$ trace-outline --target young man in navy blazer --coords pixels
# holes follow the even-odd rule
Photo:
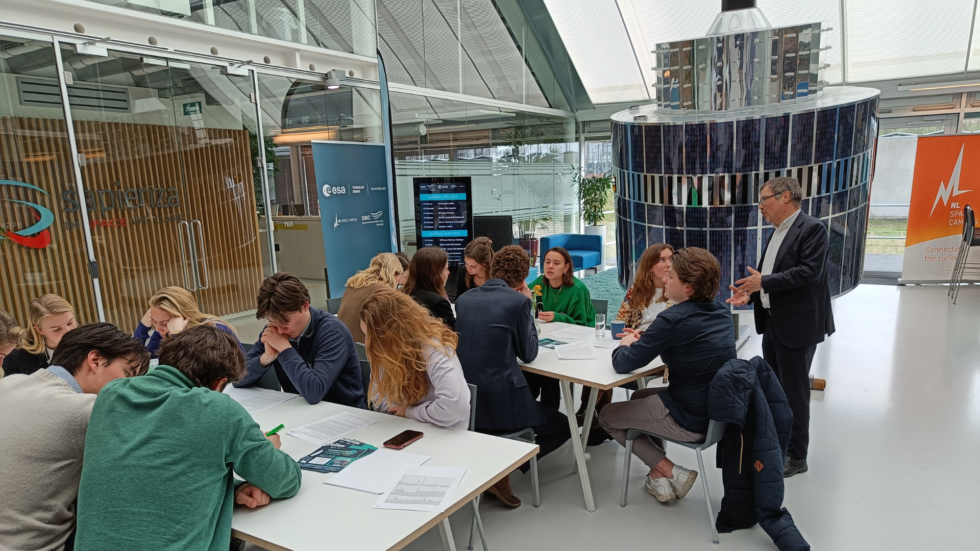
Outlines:
[[[801,211],[802,190],[796,178],[778,177],[767,182],[760,191],[759,206],[762,214],[776,228],[763,252],[760,271],[749,268],[751,275],[736,282],[733,295],[727,302],[736,305],[753,304],[757,332],[763,334],[763,357],[779,377],[794,416],[793,429],[784,468],[785,477],[808,471],[807,459],[809,432],[810,369],[816,346],[835,331],[828,281],[827,266],[830,247],[827,229],[820,221]]]

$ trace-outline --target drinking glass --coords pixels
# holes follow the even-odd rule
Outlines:
[[[603,340],[605,336],[606,314],[597,313],[595,316],[595,335],[597,340]]]

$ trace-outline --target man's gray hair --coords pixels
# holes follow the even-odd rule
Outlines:
[[[769,185],[771,193],[779,197],[785,192],[789,191],[791,200],[795,205],[800,206],[802,199],[802,190],[800,184],[795,178],[787,177],[777,177],[765,182],[764,187]]]

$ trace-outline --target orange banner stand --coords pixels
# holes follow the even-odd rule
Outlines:
[[[948,282],[959,250],[963,228],[963,207],[968,204],[975,208],[980,208],[980,135],[918,137],[902,276],[903,283],[931,283]]]

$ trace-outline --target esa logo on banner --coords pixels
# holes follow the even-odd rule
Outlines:
[[[325,184],[322,188],[322,192],[325,197],[329,197],[332,195],[346,195],[346,186],[330,186],[329,184]]]

